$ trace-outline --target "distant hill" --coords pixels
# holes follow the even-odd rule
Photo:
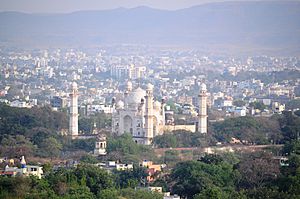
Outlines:
[[[144,7],[138,7],[130,9],[120,8],[119,9],[96,11],[82,11],[65,14],[29,14],[14,12],[4,12],[0,13],[0,45],[23,46],[61,46],[88,47],[106,44],[141,44],[164,45],[175,45],[192,46],[210,50],[222,49],[236,51],[256,51],[271,50],[288,53],[300,53],[300,2],[286,1],[261,1],[259,2],[232,2],[212,3],[174,11],[161,10]]]

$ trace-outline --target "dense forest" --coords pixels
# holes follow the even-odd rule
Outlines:
[[[155,181],[149,185],[163,187],[164,191],[169,191],[178,194],[189,199],[211,198],[215,199],[232,198],[300,198],[300,178],[298,170],[300,169],[300,142],[297,140],[292,140],[285,145],[285,150],[289,155],[289,164],[284,166],[280,166],[279,161],[273,158],[272,154],[266,152],[246,154],[232,154],[210,155],[203,156],[197,161],[186,161],[177,163],[170,173],[166,172]],[[34,177],[0,177],[0,198],[94,198],[107,199],[124,198],[133,199],[162,198],[161,194],[148,192],[141,187],[148,185],[140,182],[146,177],[145,169],[136,166],[132,171],[115,171],[108,173],[96,166],[88,164],[81,164],[76,168],[68,169],[48,170],[44,178],[39,180]],[[140,189],[134,190],[139,185]]]
[[[161,157],[157,157],[152,147],[139,145],[134,142],[128,133],[118,137],[109,136],[107,149],[108,155],[99,159],[88,154],[94,147],[94,139],[82,140],[71,140],[59,134],[60,130],[66,128],[67,120],[66,114],[62,112],[54,112],[48,107],[25,109],[13,108],[0,104],[0,156],[17,157],[23,155],[48,159],[49,163],[44,164],[45,177],[40,180],[33,177],[24,177],[18,176],[14,178],[0,176],[0,198],[99,198],[104,199],[127,198],[163,198],[160,194],[148,192],[142,187],[153,186],[161,186],[164,190],[190,199],[215,198],[300,198],[300,143],[299,139],[300,125],[300,113],[287,111],[282,114],[267,118],[240,117],[227,119],[222,122],[217,122],[210,125],[209,135],[205,136],[199,134],[180,131],[156,137],[154,141],[156,147],[170,148],[175,147],[201,147],[215,144],[220,141],[227,143],[232,136],[242,140],[249,140],[250,144],[283,144],[284,146],[281,151],[268,150],[254,153],[244,153],[240,152],[208,155],[198,154],[187,161],[181,158],[179,153],[170,149]],[[160,164],[166,163],[167,166],[154,182],[144,184],[146,175],[145,168],[140,168],[137,163],[145,158]],[[126,163],[134,163],[134,170],[121,172],[114,170],[109,173],[95,165],[98,161],[115,160]],[[54,158],[65,159],[68,152],[75,155],[81,161],[77,168],[62,168],[53,170],[50,160]],[[280,164],[278,157],[284,155],[289,161],[285,164]],[[104,129],[109,122],[106,117],[102,123]],[[188,152],[184,152],[182,156],[189,156]]]

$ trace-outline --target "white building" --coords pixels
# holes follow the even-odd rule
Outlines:
[[[166,192],[165,194],[164,192],[164,196],[163,199],[180,199],[180,196],[176,195],[171,195],[170,192]]]
[[[233,106],[233,102],[232,98],[228,97],[222,101],[222,107],[232,107]]]
[[[132,135],[135,142],[141,144],[150,145],[154,137],[158,135],[162,135],[164,131],[183,130],[187,130],[195,133],[198,127],[198,132],[203,133],[207,133],[207,100],[206,85],[202,83],[199,96],[199,99],[198,126],[193,125],[165,125],[165,113],[164,109],[165,105],[163,101],[162,103],[153,100],[153,85],[148,84],[146,91],[140,88],[134,89],[133,91],[131,82],[128,82],[126,89],[124,93],[124,101],[119,101],[113,106],[112,123],[112,133],[115,135],[121,135],[125,133],[129,133]]]
[[[247,107],[236,107],[234,111],[234,116],[241,117],[242,116],[246,116],[247,109],[245,108]]]
[[[5,173],[11,173],[12,176],[21,175],[27,176],[32,175],[36,176],[40,179],[42,178],[43,174],[43,172],[42,167],[38,166],[30,165],[26,165],[26,162],[24,156],[22,156],[21,161],[21,168],[15,167],[9,167],[7,164],[5,168]]]
[[[17,100],[15,100],[11,102],[10,105],[11,107],[24,108],[30,108],[27,104],[26,102]]]
[[[116,170],[120,171],[127,170],[133,170],[133,164],[123,164],[117,163],[116,166]]]
[[[121,135],[125,133],[130,133],[136,143],[148,145],[152,143],[153,138],[157,135],[161,135],[163,133],[163,129],[165,122],[164,105],[157,101],[154,101],[153,96],[153,85],[149,84],[148,83],[146,91],[139,87],[133,90],[131,82],[128,82],[127,85],[126,90],[124,93],[124,101],[118,101],[114,107],[112,118],[112,133],[116,135]]]
[[[124,78],[133,79],[139,79],[143,77],[145,77],[146,73],[146,67],[144,66],[136,66],[133,64],[129,65],[112,65],[111,68],[111,76],[115,77],[118,79],[126,79]]]
[[[117,163],[114,161],[111,161],[107,162],[107,164],[102,164],[101,168],[109,170],[115,169],[119,171],[129,170],[133,170],[133,164],[127,164]]]
[[[281,104],[278,102],[273,102],[272,105],[272,109],[274,113],[282,113],[285,109],[285,104]]]
[[[87,115],[89,115],[101,112],[108,114],[111,114],[112,112],[112,107],[110,105],[100,104],[96,105],[90,104],[86,106]]]

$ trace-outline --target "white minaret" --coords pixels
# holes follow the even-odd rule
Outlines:
[[[133,86],[131,81],[128,81],[126,85],[126,87],[124,95],[124,102],[125,108],[128,108],[128,96],[129,94],[132,90]]]
[[[78,89],[77,84],[78,83],[74,82],[72,84],[72,90],[70,94],[71,101],[70,106],[70,113],[69,128],[69,132],[72,137],[72,138],[76,138],[78,135]]]
[[[145,142],[144,144],[149,145],[152,143],[153,135],[153,85],[149,83],[147,86],[145,100],[145,139],[146,137]]]
[[[199,104],[198,121],[198,132],[203,133],[207,133],[207,96],[206,92],[207,92],[206,86],[203,82],[200,87],[199,98]]]
[[[161,102],[161,109],[162,121],[163,127],[165,124],[165,99],[163,98]]]

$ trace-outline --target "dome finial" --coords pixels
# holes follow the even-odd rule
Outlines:
[[[26,168],[26,164],[25,157],[23,155],[21,158],[20,164],[21,162],[21,168]]]
[[[132,88],[133,86],[131,81],[127,81],[126,88],[127,91],[132,91]]]
[[[77,89],[77,87],[78,87],[76,82],[74,80],[72,83],[72,89]]]
[[[206,91],[207,89],[206,84],[205,83],[201,83],[200,87],[200,91]]]
[[[148,83],[147,86],[147,90],[151,90],[152,91],[154,87],[151,83]]]

